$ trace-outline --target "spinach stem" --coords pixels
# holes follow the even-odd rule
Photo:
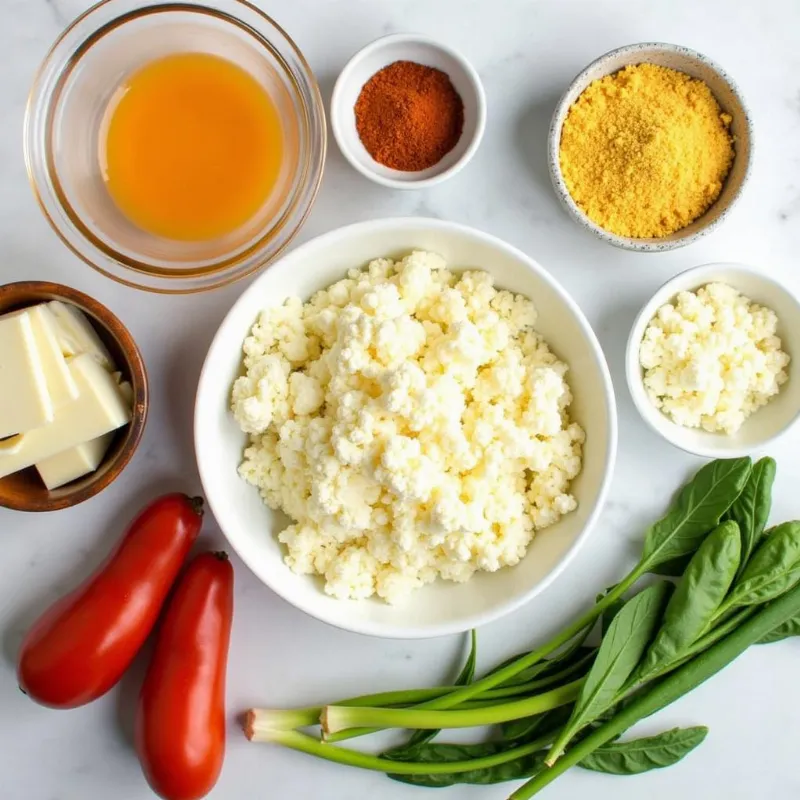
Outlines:
[[[734,630],[745,621],[754,615],[759,609],[759,607],[751,607],[742,609],[736,614],[731,616],[721,624],[705,633],[698,641],[693,644],[689,651],[690,654],[695,654],[706,649]]]
[[[645,573],[646,567],[641,561],[629,574],[577,621],[570,625],[545,644],[479,680],[465,686],[455,688],[440,696],[420,703],[414,707],[420,710],[444,710],[451,709],[468,700],[482,696],[485,692],[495,689],[567,644],[589,626],[594,624],[604,611],[621,597]],[[338,742],[378,732],[381,727],[368,727],[364,725],[329,734],[325,737],[327,742]]]
[[[712,630],[716,626],[730,618],[736,612],[736,606],[731,604],[730,597],[724,602],[723,602],[714,614],[711,619],[708,626],[708,630]]]
[[[577,674],[585,674],[596,653],[592,651],[575,663],[548,677],[537,680],[500,687],[482,692],[478,699],[497,699],[514,696],[546,688],[561,683],[567,678],[572,677]]]
[[[424,703],[418,708],[437,709],[448,709],[498,686],[514,677],[521,672],[537,663],[566,644],[599,618],[603,612],[627,591],[644,573],[640,563],[629,575],[579,619],[567,627],[545,644],[495,672],[471,684],[458,688],[444,696]]]
[[[590,659],[585,657],[571,666],[546,678],[541,678],[537,681],[529,681],[525,683],[518,683],[511,686],[502,686],[498,689],[490,689],[477,696],[474,700],[501,700],[507,697],[516,697],[549,688],[577,675],[585,676]],[[463,703],[459,703],[458,708],[462,707]],[[594,652],[590,656],[594,658]],[[473,701],[467,700],[468,703]]]
[[[323,711],[321,719],[325,739],[329,741],[328,736],[353,727],[408,728],[432,730],[446,728],[474,727],[501,723],[541,713],[567,704],[575,700],[579,693],[583,678],[547,692],[525,699],[483,708],[460,710],[444,710],[416,708],[398,709],[348,706],[327,706]]]
[[[537,740],[501,752],[494,755],[460,761],[439,763],[395,761],[351,750],[322,742],[315,738],[297,731],[267,729],[251,726],[249,718],[246,727],[246,733],[250,741],[271,742],[333,762],[353,767],[393,774],[412,775],[424,775],[447,774],[492,768],[511,761],[533,754],[548,744],[550,736],[544,736]]]
[[[508,800],[527,800],[592,752],[622,733],[641,719],[658,711],[694,689],[725,667],[749,647],[780,625],[800,612],[800,584],[748,618],[731,632],[643,693],[598,729],[576,744],[552,766],[541,772],[510,796]]]

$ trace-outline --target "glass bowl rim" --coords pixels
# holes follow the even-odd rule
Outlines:
[[[191,294],[218,288],[254,274],[282,254],[297,234],[311,211],[322,181],[327,147],[327,124],[323,101],[316,77],[298,45],[276,21],[248,0],[153,0],[140,7],[126,7],[130,0],[100,0],[75,18],[57,37],[36,70],[26,103],[23,128],[23,147],[26,170],[35,199],[46,220],[64,245],[83,262],[112,280],[133,288],[163,294]],[[234,254],[225,253],[208,264],[178,273],[125,256],[97,239],[65,198],[53,166],[50,139],[38,135],[37,126],[44,115],[45,133],[50,131],[48,119],[60,96],[65,81],[88,50],[108,34],[132,21],[151,15],[177,11],[202,14],[232,25],[250,34],[260,47],[266,47],[280,63],[294,98],[299,104],[308,139],[300,154],[301,176],[293,197],[256,239]],[[299,76],[274,47],[263,32],[232,12],[237,8],[255,15],[258,23],[279,36],[299,68]],[[87,24],[91,25],[84,36],[64,54],[58,52],[69,38]],[[96,22],[97,13],[122,6],[111,20]],[[64,212],[65,220],[57,219],[47,202]],[[42,162],[38,172],[47,179],[37,177],[37,162]],[[227,4],[231,9],[218,8],[216,4]]]

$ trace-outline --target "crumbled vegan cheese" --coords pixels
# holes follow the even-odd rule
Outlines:
[[[790,357],[781,350],[781,340],[775,335],[778,321],[774,312],[756,304],[727,284],[711,283],[695,292],[681,292],[673,303],[662,306],[646,328],[639,352],[640,363],[644,370],[644,386],[653,404],[680,425],[715,432],[735,433],[749,415],[768,402],[788,378],[786,370]]]
[[[246,373],[233,386],[232,407],[240,427],[251,436],[239,474],[259,488],[266,503],[295,519],[278,537],[288,550],[286,561],[295,572],[324,575],[326,593],[339,598],[365,599],[376,594],[392,603],[438,577],[465,582],[478,570],[492,571],[519,562],[537,531],[577,508],[568,486],[581,469],[582,429],[567,416],[572,397],[564,376],[567,370],[533,329],[537,314],[530,299],[495,289],[487,272],[451,273],[438,255],[416,251],[398,262],[380,258],[317,294],[305,305],[294,297],[280,307],[265,310],[243,345]]]

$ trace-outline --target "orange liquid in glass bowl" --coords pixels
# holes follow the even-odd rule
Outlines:
[[[110,107],[102,157],[104,178],[108,191],[119,209],[131,222],[150,234],[180,241],[206,241],[232,233],[253,218],[273,191],[278,180],[284,148],[283,135],[279,114],[268,93],[247,71],[225,58],[203,53],[180,53],[155,60],[134,73],[120,89]]]

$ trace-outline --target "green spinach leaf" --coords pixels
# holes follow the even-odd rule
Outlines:
[[[743,491],[751,470],[751,460],[747,457],[743,458],[716,460],[702,467],[691,481],[681,490],[675,503],[666,516],[651,526],[647,531],[640,567],[641,572],[653,571],[656,567],[694,553],[708,533],[718,525],[721,518]]]
[[[641,660],[659,625],[670,587],[667,582],[660,582],[643,590],[628,601],[613,620],[601,644],[593,665],[584,683],[569,721],[563,729],[552,749],[549,757],[559,755],[576,733],[603,713],[618,699],[618,694]]]
[[[470,651],[467,659],[461,671],[455,680],[455,685],[460,686],[467,685],[473,681],[475,675],[477,660],[477,638],[476,629],[470,630]]]
[[[757,644],[765,644],[772,643],[793,637],[800,636],[800,617],[795,617],[788,620],[776,628],[760,640]]]
[[[658,564],[654,568],[650,569],[650,573],[665,577],[669,577],[678,578],[682,576],[691,559],[691,554]]]
[[[725,606],[729,607],[748,606],[768,602],[786,592],[800,580],[800,522],[794,521],[776,526],[763,540],[751,557],[744,571],[736,584]]]
[[[608,629],[615,616],[625,604],[624,598],[620,597],[605,609],[601,617],[601,636],[605,636]],[[607,595],[616,588],[618,584],[614,584],[595,596],[595,604],[599,603]]]
[[[726,597],[737,573],[741,552],[741,539],[737,522],[727,521],[717,527],[702,543],[691,560],[667,605],[663,622],[636,674],[638,680],[642,680],[674,662],[702,635]]]
[[[742,555],[739,574],[743,572],[749,559],[759,542],[768,521],[772,502],[772,489],[776,473],[776,463],[773,458],[766,457],[759,460],[753,467],[745,488],[726,514],[725,518],[736,522],[739,526],[742,539]]]
[[[501,739],[517,744],[527,741],[550,730],[556,731],[562,727],[568,720],[571,714],[571,706],[563,706],[544,713],[504,723],[500,726]]]
[[[530,778],[543,768],[544,750],[536,753],[518,758],[493,767],[457,773],[430,775],[407,775],[387,774],[394,780],[413,785],[434,788],[441,788],[458,784],[488,785],[502,782]],[[392,760],[436,763],[457,762],[495,755],[511,749],[517,744],[505,742],[489,742],[469,745],[440,744],[433,743],[406,750],[398,754],[391,750],[383,754],[383,757]]]
[[[676,728],[658,735],[624,742],[604,745],[583,759],[579,764],[583,768],[600,772],[618,775],[632,775],[674,765],[703,742],[708,732],[708,728],[701,726],[682,729]]]
[[[601,630],[602,636],[605,636],[613,620],[625,605],[625,600],[621,598],[620,599],[608,607],[604,612],[601,618]]]

